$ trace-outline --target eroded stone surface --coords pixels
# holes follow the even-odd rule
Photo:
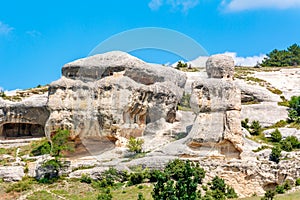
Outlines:
[[[62,70],[63,77],[49,85],[49,97],[48,106],[51,113],[49,119],[46,124],[46,133],[48,137],[58,128],[65,128],[70,130],[73,137],[98,136],[102,136],[114,138],[120,142],[115,143],[122,146],[123,143],[121,138],[137,137],[142,136],[147,124],[153,123],[161,119],[171,123],[175,121],[177,104],[181,99],[186,79],[185,74],[174,69],[156,65],[150,65],[128,54],[121,52],[111,52],[94,56],[78,60],[65,65]]]

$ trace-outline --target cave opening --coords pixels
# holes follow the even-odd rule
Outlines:
[[[44,126],[39,124],[25,123],[5,123],[7,124],[3,124],[0,128],[0,136],[6,138],[25,137],[41,137],[45,136],[44,127]]]

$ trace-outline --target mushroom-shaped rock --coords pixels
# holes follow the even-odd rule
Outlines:
[[[206,70],[209,78],[229,79],[233,79],[234,73],[234,61],[232,57],[226,55],[220,54],[210,56],[206,63]]]

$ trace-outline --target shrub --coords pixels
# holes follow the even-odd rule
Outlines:
[[[300,178],[297,178],[295,182],[296,187],[297,186],[300,186]]]
[[[293,149],[291,142],[287,140],[282,140],[280,143],[281,149],[288,152],[291,152]]]
[[[112,193],[111,195],[110,189],[108,189],[104,192],[106,193],[102,193],[97,196],[97,200],[112,200]]]
[[[175,161],[169,162],[163,173],[159,174],[157,178],[157,182],[154,186],[153,193],[152,191],[152,196],[154,200],[167,199],[188,199],[193,200],[198,197],[197,187],[200,182],[201,184],[203,179],[205,175],[205,171],[201,168],[200,168],[198,164],[195,164],[189,161],[181,161],[177,159]]]
[[[51,150],[51,145],[49,141],[43,141],[42,144],[41,144],[37,146],[35,148],[33,143],[33,148],[31,152],[29,153],[35,156],[43,155],[46,154],[50,154]]]
[[[285,140],[291,143],[293,149],[294,148],[299,148],[300,144],[299,143],[299,139],[298,141],[297,137],[293,136],[288,136]]]
[[[292,186],[290,182],[290,180],[289,182],[288,180],[284,182],[283,186],[285,190],[291,190]]]
[[[131,173],[129,177],[128,186],[139,184],[143,182],[145,178],[144,174],[141,172],[134,172],[136,173]]]
[[[85,174],[82,174],[81,179],[80,177],[80,182],[90,184],[92,183],[92,178],[89,176]]]
[[[247,117],[246,119],[241,121],[241,126],[246,129],[248,130],[250,128],[248,124],[249,123],[249,119]]]
[[[261,132],[261,126],[259,122],[260,121],[255,120],[253,121],[252,122],[252,123],[250,127],[251,128],[250,133],[252,135],[259,135]]]
[[[138,199],[136,200],[145,200],[145,199],[142,193],[138,193]]]
[[[279,130],[276,128],[275,131],[274,130],[271,134],[271,138],[272,142],[280,142],[282,140],[282,136]]]
[[[127,143],[127,148],[129,148],[129,151],[137,153],[141,153],[142,151],[142,146],[144,142],[144,140],[142,139],[136,139],[133,137],[132,136],[129,140],[128,145]]]
[[[266,191],[266,192],[263,198],[261,199],[264,200],[273,200],[276,194],[277,193],[273,190],[270,190]]]
[[[283,185],[277,185],[275,190],[276,192],[276,193],[280,194],[284,194],[285,193],[285,189]]]
[[[281,154],[281,148],[278,146],[276,146],[272,148],[272,151],[270,155],[270,160],[274,162],[279,163]]]

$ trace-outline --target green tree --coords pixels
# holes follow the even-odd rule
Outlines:
[[[271,134],[271,140],[274,142],[280,142],[282,140],[282,136],[279,130],[276,128],[275,131],[274,130]]]
[[[270,156],[270,160],[274,162],[279,163],[281,154],[281,148],[279,146],[275,146],[274,148],[273,146]]]
[[[152,191],[152,196],[154,200],[169,199],[192,200],[196,200],[198,196],[197,188],[198,184],[201,184],[203,179],[205,176],[205,171],[196,164],[190,161],[183,161],[176,159],[168,164],[164,171],[165,172],[160,173],[157,178],[157,182],[154,186],[153,193]]]
[[[130,152],[141,153],[142,151],[142,146],[144,142],[144,140],[142,139],[137,139],[133,137],[131,137],[128,142],[127,147],[127,149],[128,147]]]
[[[56,157],[60,157],[63,150],[64,151],[74,151],[74,143],[69,140],[70,134],[69,130],[64,130],[58,129],[55,134],[51,137],[51,146],[52,144],[51,154]]]
[[[259,135],[261,132],[261,126],[259,122],[260,121],[255,120],[253,121],[252,122],[252,123],[250,127],[250,134],[253,135]]]
[[[289,117],[290,121],[294,121],[298,122],[300,117],[300,96],[292,96],[289,102],[289,106],[290,108],[289,113]]]
[[[289,48],[288,46],[288,51],[290,52],[292,56],[291,57],[291,61],[290,59],[291,63],[289,63],[293,66],[297,66],[300,65],[300,46],[296,44],[291,45]]]
[[[300,49],[299,45],[295,44],[293,44],[285,50],[279,50],[275,49],[268,54],[267,53],[267,57],[262,61],[261,66],[270,66],[274,67],[291,66],[296,66],[300,64]]]

